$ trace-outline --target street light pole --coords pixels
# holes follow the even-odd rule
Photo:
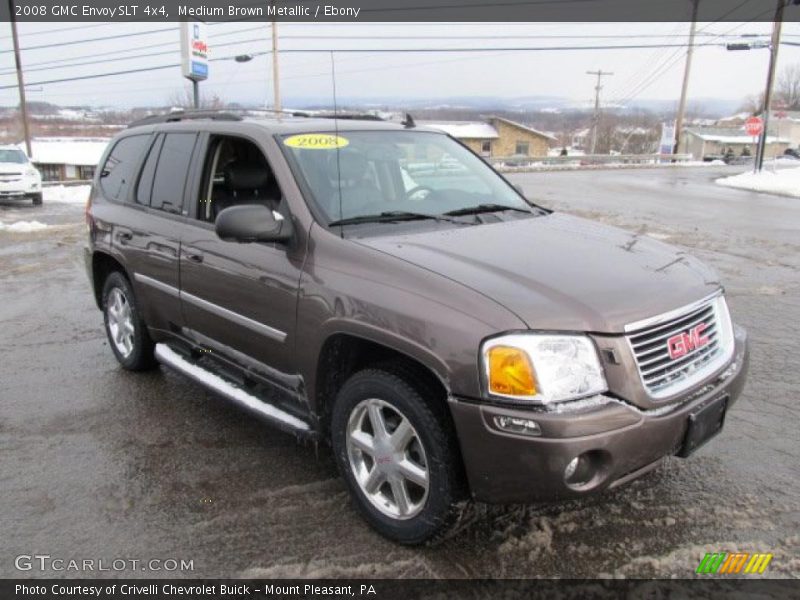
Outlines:
[[[772,96],[782,27],[782,23],[785,0],[778,0],[774,20],[773,30],[771,42],[771,49],[769,66],[763,108],[763,128],[759,138],[758,143],[754,167],[754,172],[760,172],[763,167],[763,163],[765,155]]]
[[[24,82],[24,78],[21,63],[21,59],[15,18],[14,1],[8,0],[10,20],[15,61],[19,92],[21,114],[22,118],[27,155],[31,159],[32,153],[31,142]]]

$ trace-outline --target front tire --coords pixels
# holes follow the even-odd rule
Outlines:
[[[355,374],[341,388],[335,401],[331,422],[332,443],[338,467],[349,488],[359,510],[372,527],[386,537],[402,544],[414,545],[439,540],[455,526],[466,502],[457,442],[446,411],[428,389],[409,374],[377,369],[368,369]]]
[[[119,363],[127,370],[138,371],[149,369],[157,364],[154,355],[154,345],[140,316],[132,289],[126,277],[116,270],[110,274],[105,281],[102,294],[104,321],[109,343]]]
[[[35,193],[31,195],[33,206],[41,206],[43,202],[43,194],[41,193]]]

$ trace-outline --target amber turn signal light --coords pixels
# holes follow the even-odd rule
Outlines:
[[[520,349],[506,346],[494,346],[487,351],[489,389],[491,393],[514,396],[534,396],[537,392],[533,368],[527,353]]]

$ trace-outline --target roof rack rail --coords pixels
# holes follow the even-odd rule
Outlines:
[[[186,120],[206,119],[224,121],[241,121],[242,117],[229,112],[210,110],[190,110],[188,111],[177,111],[169,113],[157,115],[151,115],[135,121],[129,124],[128,128],[161,123],[178,122]]]
[[[380,121],[386,120],[378,115],[367,113],[338,113],[331,111],[310,111],[296,110],[291,112],[292,116],[298,117],[328,119],[351,120]]]

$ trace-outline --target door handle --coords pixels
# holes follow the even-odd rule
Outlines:
[[[186,256],[187,259],[198,264],[203,262],[204,258],[202,254],[196,253],[188,253]]]

